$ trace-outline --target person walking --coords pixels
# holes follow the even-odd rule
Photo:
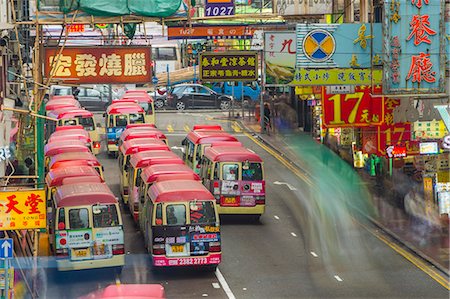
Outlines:
[[[268,135],[271,128],[271,111],[268,103],[265,103],[264,106],[264,129]]]

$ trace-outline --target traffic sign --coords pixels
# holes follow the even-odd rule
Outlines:
[[[152,80],[152,82],[154,85],[158,84],[159,81],[157,77],[153,77]]]
[[[12,258],[13,256],[13,244],[12,239],[8,238],[10,239],[4,239],[0,240],[0,259],[5,259]]]

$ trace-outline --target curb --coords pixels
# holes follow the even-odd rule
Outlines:
[[[446,269],[429,256],[420,251],[418,248],[409,242],[404,240],[399,236],[386,227],[376,220],[358,211],[360,214],[368,220],[374,225],[379,228],[388,235],[388,236],[396,241],[418,256],[437,269],[448,277],[450,276],[450,274],[447,269]],[[246,132],[250,133],[263,143],[268,146],[295,167],[303,171],[301,167],[300,167],[288,157],[279,151],[273,144],[262,137],[261,134],[254,131],[248,127],[240,120],[235,120],[241,128],[245,129]]]

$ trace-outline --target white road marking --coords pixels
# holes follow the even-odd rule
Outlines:
[[[213,288],[218,289],[220,289],[220,284],[215,282],[213,283],[212,284]]]
[[[318,257],[318,255],[314,252],[312,251],[310,252],[313,257]]]
[[[278,220],[280,219],[279,216],[275,215],[274,214],[274,218]]]
[[[248,290],[246,289],[248,288],[243,288],[244,291]]]
[[[215,272],[215,274],[221,285],[226,294],[229,299],[236,299],[236,298],[231,290],[222,274],[219,269],[218,267]]]
[[[334,275],[334,277],[337,281],[342,282],[343,281],[338,275]]]
[[[282,182],[276,181],[274,182],[273,183],[273,184],[278,185],[285,185],[292,191],[298,190],[296,188],[285,182]]]
[[[202,297],[208,297],[208,294],[204,293],[203,295],[202,293]]]
[[[293,232],[291,232],[291,234],[293,237],[297,237],[297,235]]]

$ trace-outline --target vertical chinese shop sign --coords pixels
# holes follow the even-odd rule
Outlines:
[[[0,230],[32,229],[42,228],[46,228],[46,205],[45,190],[28,190],[26,191],[22,191],[0,192]]]
[[[323,110],[323,125],[328,128],[351,127],[363,127],[380,124],[383,122],[384,110],[384,98],[381,96],[376,96],[371,94],[372,90],[369,86],[356,86],[354,94],[327,94],[324,87],[322,100]]]
[[[111,83],[147,83],[151,82],[152,75],[151,62],[151,47],[128,47],[65,47],[61,56],[57,59],[59,48],[45,48],[45,58],[44,69],[45,77],[48,78],[52,75],[52,79],[59,79],[66,83],[80,84]]]
[[[445,91],[445,55],[440,55],[445,52],[445,34],[440,29],[444,24],[444,7],[445,1],[413,0],[389,0],[384,4],[385,14],[383,25],[383,34],[384,38],[383,47],[384,74],[383,79],[383,91],[388,94],[423,93],[441,93]]]

